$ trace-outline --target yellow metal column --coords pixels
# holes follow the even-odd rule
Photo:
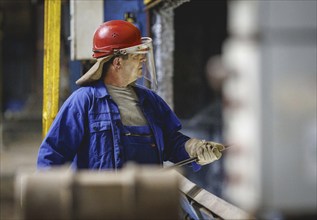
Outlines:
[[[43,116],[42,114],[43,137],[45,136],[49,129],[58,111],[59,105],[59,92],[60,70],[60,37],[61,15],[61,0],[45,0],[44,19],[44,53],[43,76]]]

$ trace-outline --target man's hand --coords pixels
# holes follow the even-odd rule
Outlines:
[[[213,162],[216,160],[220,159],[222,155],[221,151],[225,149],[225,147],[221,144],[209,141],[201,140],[194,138],[190,138],[185,144],[185,148],[190,157],[198,157],[198,159],[197,163],[201,165],[205,165]]]

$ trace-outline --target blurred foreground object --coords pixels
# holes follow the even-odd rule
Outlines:
[[[317,28],[316,17],[317,5],[316,1],[240,1],[230,1],[228,22],[230,35],[223,47],[223,61],[230,74],[224,84],[224,95],[226,102],[224,113],[224,137],[227,142],[235,143],[235,148],[226,154],[225,167],[227,178],[227,183],[224,194],[227,200],[252,213],[256,213],[259,219],[316,219],[317,215],[316,189],[316,164],[316,124],[316,32]]]
[[[69,170],[61,169],[51,170],[46,172],[30,173],[22,173],[17,176],[16,185],[16,200],[18,204],[20,217],[25,220],[42,219],[131,219],[177,219],[179,212],[179,200],[178,181],[173,170],[166,172],[158,172],[155,168],[149,167],[139,167],[131,166],[118,172],[109,171],[101,172],[86,171],[72,172]]]
[[[162,170],[161,167],[151,166],[139,166],[132,164],[117,172],[111,171],[83,171],[73,172],[69,169],[59,168],[37,173],[24,171],[18,173],[16,177],[15,186],[16,203],[19,219],[27,220],[42,219],[76,220],[87,219],[173,219],[253,219],[251,215],[203,189],[190,181],[180,173],[173,169],[167,170]]]

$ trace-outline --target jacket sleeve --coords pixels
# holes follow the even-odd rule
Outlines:
[[[37,163],[37,168],[45,168],[50,167],[56,165],[61,165],[72,161],[83,139],[85,130],[85,118],[86,113],[85,109],[87,104],[87,98],[81,94],[75,91],[65,102],[62,106],[56,117],[53,122],[46,136],[41,144],[38,154]]]
[[[161,114],[161,119],[163,122],[164,149],[164,161],[168,160],[174,163],[176,163],[189,158],[189,156],[185,149],[185,142],[191,138],[180,132],[182,126],[178,118],[174,112],[170,108],[163,99],[157,96],[159,101]],[[194,171],[197,171],[202,167],[194,162],[191,165]]]

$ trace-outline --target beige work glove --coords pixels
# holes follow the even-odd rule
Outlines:
[[[216,160],[220,159],[222,155],[221,151],[224,150],[225,147],[221,144],[209,141],[201,140],[194,138],[190,138],[185,144],[185,149],[191,158],[192,157],[198,157],[198,159],[197,163],[201,165],[205,165],[213,162]]]

